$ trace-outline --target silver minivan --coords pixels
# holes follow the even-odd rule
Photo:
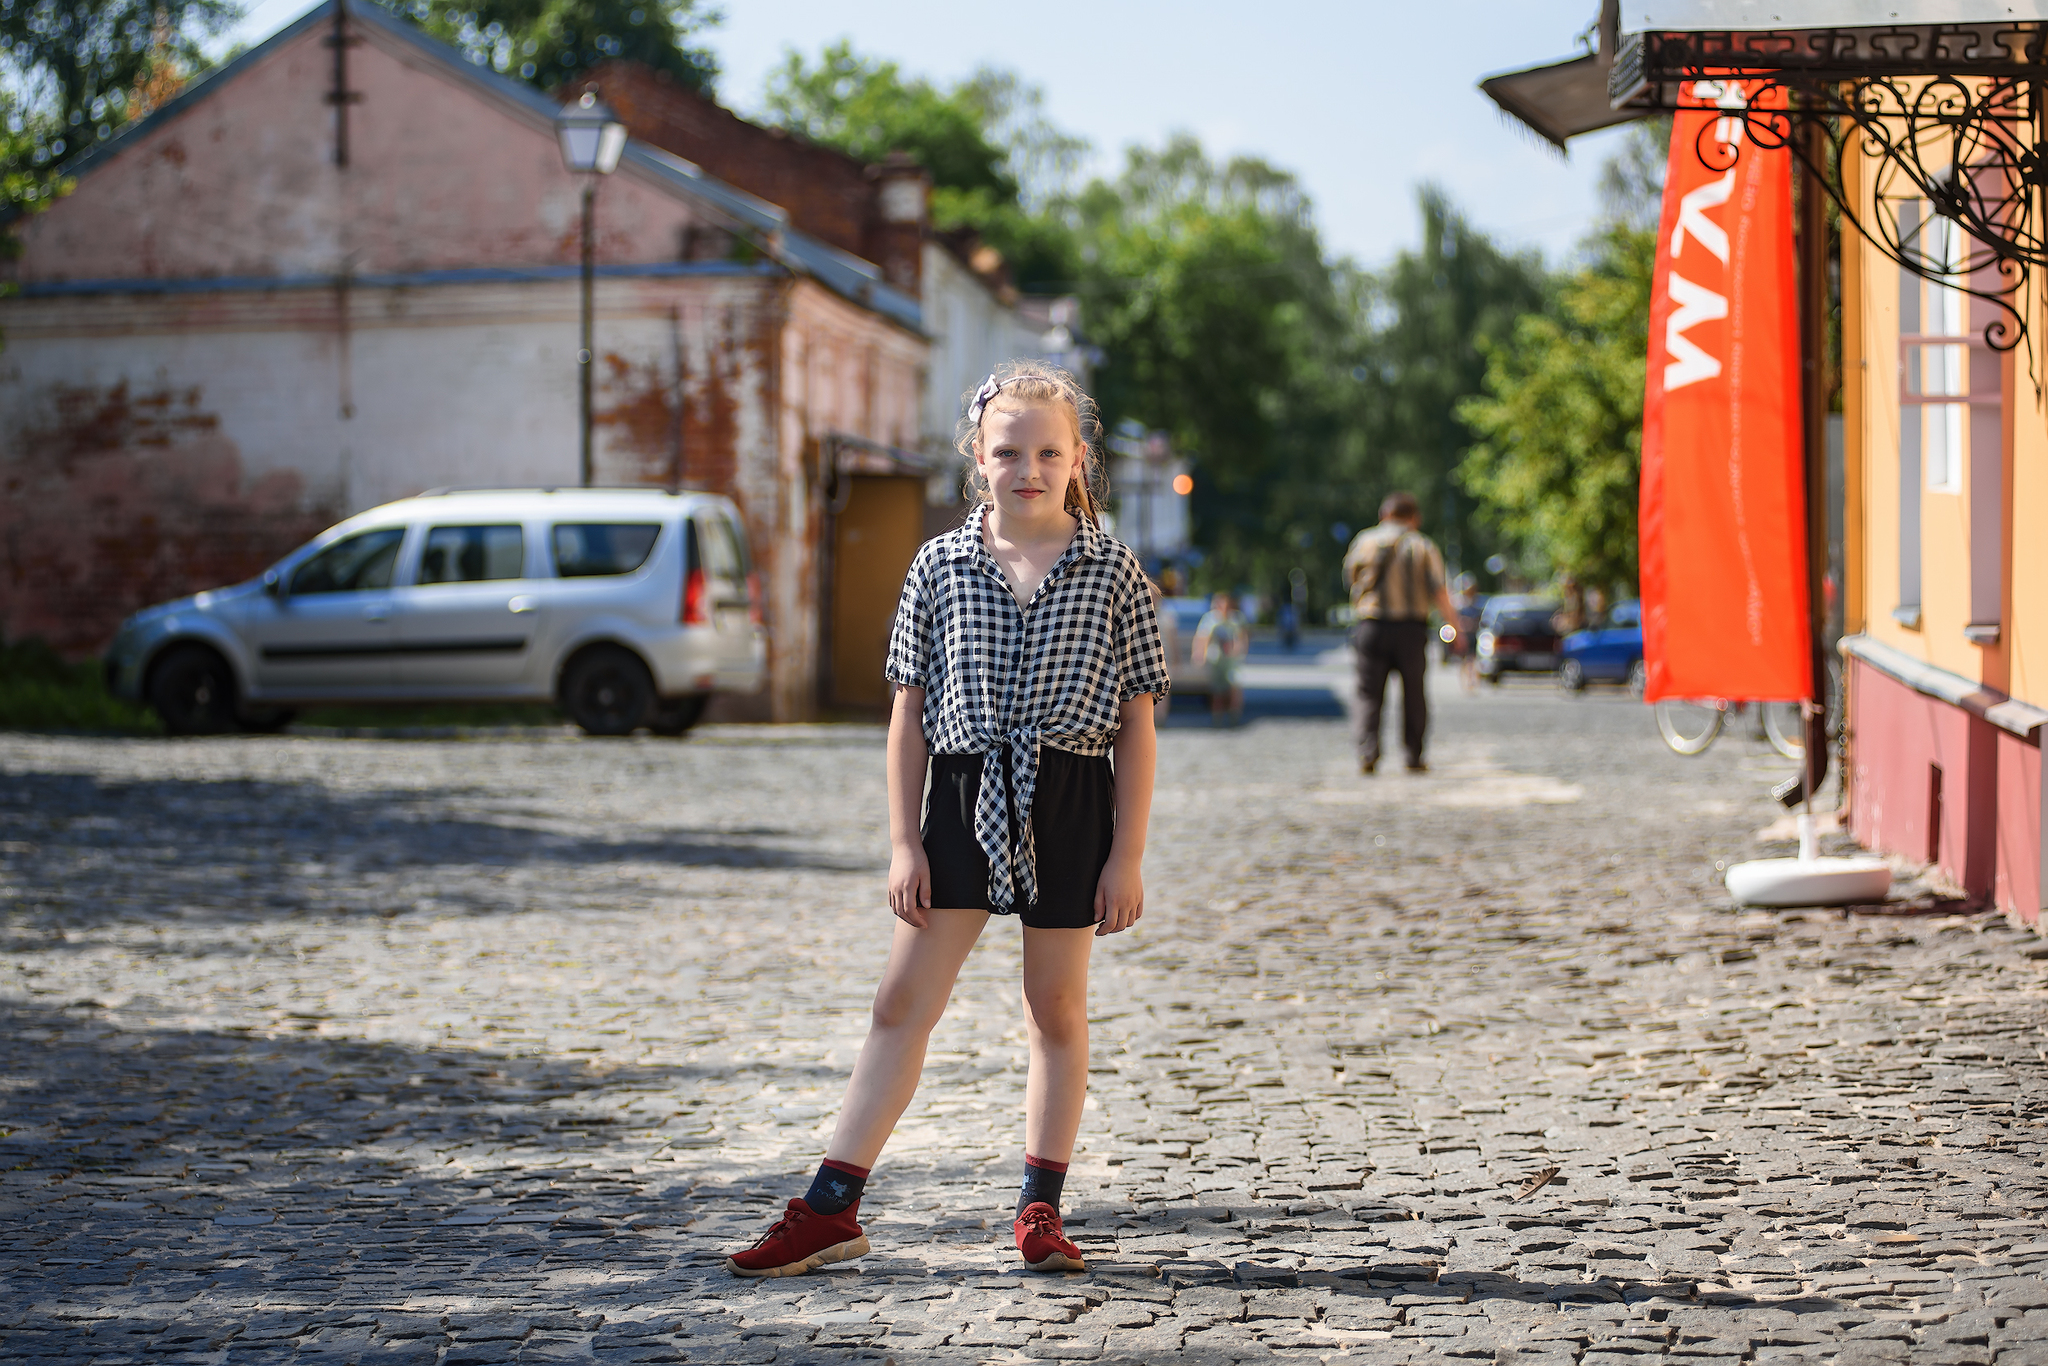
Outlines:
[[[722,496],[655,489],[440,490],[368,510],[333,527],[253,580],[146,609],[124,622],[105,658],[109,687],[117,696],[148,703],[177,734],[281,728],[302,705],[341,703],[553,702],[590,734],[683,733],[698,720],[713,693],[758,691],[767,660],[759,591],[738,509]]]

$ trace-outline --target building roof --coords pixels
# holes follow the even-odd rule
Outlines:
[[[630,138],[620,162],[735,226],[784,269],[813,278],[832,291],[913,331],[923,331],[920,301],[886,283],[875,265],[790,228],[786,211],[708,175],[692,163]],[[83,177],[199,102],[209,98],[249,68],[313,28],[332,25],[338,5],[348,20],[399,40],[461,80],[481,96],[551,125],[559,111],[556,102],[531,86],[483,67],[377,4],[353,0],[325,0],[268,39],[198,79],[158,109],[80,156],[66,171],[70,176]]]
[[[1927,24],[2026,22],[2048,20],[2048,0],[1621,0],[1620,29],[1623,33],[1833,29]]]
[[[1604,0],[1598,25],[1598,48],[1587,55],[1487,77],[1479,85],[1502,109],[1562,150],[1570,137],[1647,116],[1651,111],[1635,94],[1641,83],[1611,80],[1617,55],[1627,43],[1640,47],[1642,34],[1773,35],[1766,41],[1780,58],[1798,54],[1853,58],[1859,46],[1849,33],[1866,29],[1879,36],[1882,50],[1930,51],[1913,31],[1923,26],[1994,25],[2048,21],[2048,0]]]

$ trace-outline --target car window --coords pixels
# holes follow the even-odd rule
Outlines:
[[[745,573],[739,549],[734,539],[732,525],[723,517],[715,516],[707,519],[700,537],[707,570],[711,577],[736,585],[744,585]]]
[[[1639,602],[1625,602],[1616,605],[1609,617],[1610,626],[1618,628],[1641,626],[1641,611]]]
[[[428,531],[422,553],[417,582],[423,585],[523,578],[524,568],[524,546],[523,527],[516,525],[455,526],[434,527]]]
[[[743,521],[736,521],[728,517],[725,522],[733,542],[741,573],[743,577],[753,570],[750,547]]]
[[[1554,609],[1526,610],[1502,613],[1494,627],[1497,633],[1511,635],[1548,634],[1553,631],[1552,618]]]
[[[1482,624],[1499,632],[1510,633],[1548,630],[1551,616],[1558,610],[1558,604],[1548,600],[1524,598],[1494,598],[1488,602],[1482,617]]]
[[[562,578],[627,574],[637,570],[646,560],[660,533],[660,523],[578,523],[556,525],[551,532],[557,572]]]
[[[329,545],[301,564],[293,573],[289,591],[294,595],[381,590],[390,586],[399,547],[405,533],[401,528],[388,528],[359,533]]]

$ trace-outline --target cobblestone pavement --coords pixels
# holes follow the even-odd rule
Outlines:
[[[1441,706],[1433,774],[1357,777],[1338,720],[1166,733],[1145,922],[1097,949],[1094,1089],[1067,1202],[1092,1272],[1040,1278],[1018,1270],[1006,1223],[1019,1168],[1023,1066],[1015,928],[993,923],[935,1040],[925,1085],[869,1188],[870,1257],[824,1274],[763,1284],[728,1280],[716,1259],[754,1236],[812,1169],[859,1039],[886,940],[879,730],[716,728],[685,741],[591,742],[549,733],[462,740],[0,738],[0,1228],[0,1360],[86,1362],[969,1362],[1025,1359],[1685,1362],[2048,1362],[2048,1199],[2042,942],[1991,917],[1740,913],[1714,881],[1715,864],[1755,855],[1781,761],[1739,735],[1695,761],[1667,754],[1633,703],[1513,687]]]

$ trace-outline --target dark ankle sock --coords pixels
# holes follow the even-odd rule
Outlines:
[[[870,1169],[827,1159],[822,1164],[805,1198],[806,1203],[816,1214],[835,1215],[855,1204],[861,1199]]]
[[[1025,1170],[1017,1208],[1019,1214],[1029,1204],[1041,1202],[1049,1204],[1057,1211],[1060,1206],[1065,1178],[1069,1164],[1043,1159],[1027,1154],[1025,1161]]]

